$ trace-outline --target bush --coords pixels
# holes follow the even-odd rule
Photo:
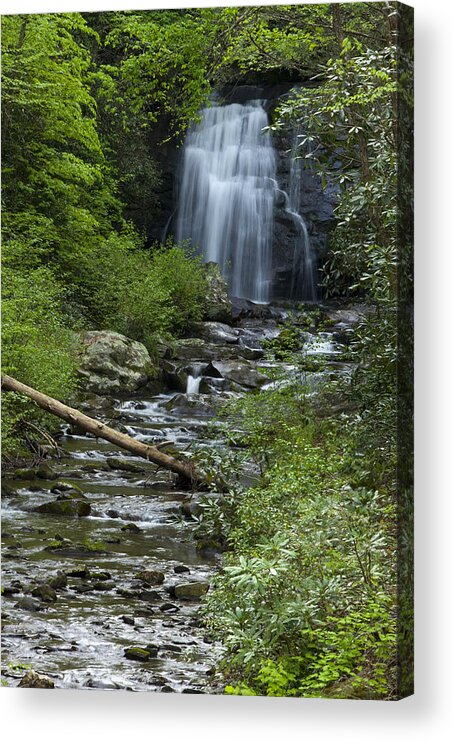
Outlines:
[[[8,267],[3,268],[2,335],[2,372],[18,378],[22,382],[60,399],[69,399],[76,389],[76,354],[77,336],[65,325],[62,313],[64,294],[51,271],[44,267],[23,273]],[[2,414],[2,450],[5,455],[17,451],[22,439],[25,421],[39,423],[46,416],[33,403],[16,394],[9,392],[3,395]]]
[[[169,241],[165,245],[149,250],[144,249],[138,236],[130,229],[126,229],[120,234],[114,233],[101,244],[83,267],[81,275],[81,293],[79,299],[87,309],[88,320],[95,326],[117,331],[146,344],[152,352],[157,335],[171,336],[180,335],[194,321],[202,318],[205,304],[206,286],[201,260],[192,256],[183,246],[178,246]]]

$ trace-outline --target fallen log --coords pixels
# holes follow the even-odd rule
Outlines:
[[[12,391],[26,396],[32,400],[43,410],[77,426],[95,436],[106,440],[138,456],[154,463],[177,474],[184,480],[194,486],[204,485],[204,477],[198,473],[192,460],[182,461],[163,452],[156,446],[148,445],[114,429],[97,420],[90,417],[62,403],[57,400],[26,385],[7,375],[2,375],[1,380],[2,389]]]

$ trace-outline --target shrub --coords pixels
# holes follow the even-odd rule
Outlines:
[[[27,272],[20,272],[9,267],[3,267],[2,335],[2,371],[17,378],[22,382],[60,399],[68,399],[76,389],[76,358],[75,354],[77,337],[65,324],[61,310],[64,299],[64,294],[51,271],[44,267]],[[17,450],[24,431],[24,421],[39,422],[46,416],[33,403],[13,393],[3,394],[2,415],[2,450],[5,455]]]

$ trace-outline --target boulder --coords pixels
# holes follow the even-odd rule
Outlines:
[[[188,582],[175,585],[173,593],[177,599],[190,600],[198,600],[206,594],[209,588],[209,584],[205,582]]]
[[[164,583],[165,576],[163,572],[158,570],[146,569],[141,571],[137,574],[137,578],[143,582],[149,585],[158,585]]]
[[[160,405],[170,412],[178,411],[184,415],[185,414],[203,416],[209,416],[213,415],[213,408],[205,401],[195,395],[188,396],[184,394],[179,393]]]
[[[43,503],[35,508],[35,512],[53,515],[60,515],[74,517],[84,517],[90,515],[91,509],[90,503],[78,496],[75,498],[68,496],[62,496],[55,501]]]
[[[221,274],[218,264],[214,262],[208,262],[205,266],[205,274],[207,286],[206,313],[206,319],[210,321],[223,322],[230,322],[232,315],[232,308],[228,293],[228,288],[227,283]]]
[[[243,319],[248,318],[262,320],[269,319],[273,316],[272,311],[268,305],[263,304],[259,304],[243,298],[233,297],[232,300],[232,309],[231,320],[237,322]]]
[[[212,362],[212,366],[222,377],[243,387],[256,388],[260,387],[269,380],[267,376],[257,368],[253,362],[244,359],[235,361],[216,361]]]
[[[54,588],[47,584],[41,584],[32,590],[32,595],[38,598],[42,601],[46,603],[54,603],[57,599],[57,595]]]
[[[145,647],[139,647],[135,646],[125,649],[124,655],[127,659],[136,661],[145,662],[149,661],[152,658],[157,656],[158,652],[158,647],[152,645],[148,645]]]
[[[234,344],[238,343],[239,335],[239,330],[221,322],[197,322],[193,323],[190,329],[192,333],[195,337],[204,339],[215,344]]]
[[[18,687],[27,688],[31,688],[50,689],[54,688],[54,683],[52,679],[47,676],[39,674],[33,670],[29,670],[22,678],[19,683]]]
[[[29,597],[24,597],[19,599],[15,606],[15,607],[32,612],[36,612],[40,610],[42,606],[41,601],[37,599]]]
[[[108,395],[135,391],[146,384],[151,379],[156,377],[157,371],[153,365],[148,351],[144,345],[116,332],[106,331],[89,331],[82,334],[82,348],[79,373],[83,381],[84,390],[100,395]]]

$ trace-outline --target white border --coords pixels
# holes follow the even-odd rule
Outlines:
[[[413,0],[416,11],[416,77],[417,81],[416,138],[416,285],[417,295],[416,318],[416,463],[417,485],[416,620],[417,658],[416,696],[398,703],[217,697],[90,691],[32,691],[2,688],[0,694],[1,724],[7,739],[21,740],[30,733],[34,742],[100,740],[144,739],[193,741],[212,740],[274,740],[307,739],[318,742],[426,741],[430,735],[437,742],[451,739],[454,662],[454,573],[451,559],[454,525],[454,398],[453,331],[454,261],[453,218],[455,209],[451,192],[454,174],[453,151],[454,112],[449,107],[454,97],[455,28],[450,10],[454,7],[453,0]],[[171,2],[55,0],[3,0],[2,13],[140,9],[271,3],[202,2]]]

